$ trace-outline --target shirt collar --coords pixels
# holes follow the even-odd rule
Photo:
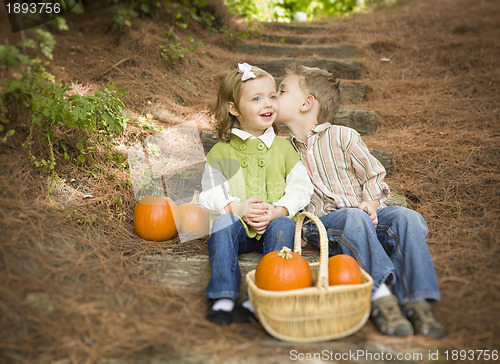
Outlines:
[[[317,125],[310,130],[307,134],[308,139],[312,136],[316,134],[324,132],[327,129],[333,125],[329,122],[325,122]],[[296,142],[300,143],[305,144],[307,145],[307,141],[304,142],[299,139],[291,133],[290,133],[292,140],[295,144]]]
[[[261,136],[257,137],[247,132],[240,129],[234,128],[231,129],[231,133],[237,136],[243,140],[251,139],[255,139],[257,138],[261,140],[266,146],[268,148],[270,148],[273,142],[275,137],[275,133],[273,127],[271,126],[266,129],[266,130]]]
[[[310,129],[315,133],[319,133],[323,131],[332,126],[332,124],[328,122],[327,122],[320,124],[316,125],[313,129]]]

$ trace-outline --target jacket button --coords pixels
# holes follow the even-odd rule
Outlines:
[[[246,150],[247,146],[246,144],[241,144],[239,148],[239,149],[243,151],[244,150]]]
[[[263,143],[259,143],[257,147],[259,150],[263,150],[265,148],[265,144]]]
[[[248,163],[246,160],[244,160],[241,162],[241,166],[244,168],[247,167]]]
[[[261,167],[265,166],[266,162],[265,160],[259,160],[258,165]]]

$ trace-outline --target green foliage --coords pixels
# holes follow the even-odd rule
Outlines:
[[[243,42],[246,39],[261,39],[262,37],[261,33],[257,30],[252,29],[248,28],[243,31],[238,31],[224,28],[221,32],[225,35],[225,37],[222,42],[225,46],[230,47],[235,44]]]
[[[192,53],[200,46],[204,44],[201,42],[196,42],[193,37],[189,35],[185,38],[189,45],[186,48],[181,41],[181,38],[174,32],[172,27],[164,36],[167,44],[160,43],[159,46],[162,58],[166,60],[183,58],[187,52]]]
[[[324,17],[339,16],[347,15],[381,3],[391,2],[394,0],[223,0],[226,5],[232,12],[240,14],[251,20],[260,21],[268,21],[287,22],[291,21],[297,12],[301,12],[307,14],[307,20],[313,20]]]
[[[57,177],[55,168],[57,156],[77,165],[85,165],[86,156],[95,150],[97,145],[104,147],[106,151],[111,154],[112,138],[120,133],[126,125],[128,117],[123,114],[124,106],[120,98],[125,95],[125,91],[116,84],[106,85],[103,91],[97,91],[91,96],[76,94],[71,95],[71,86],[63,81],[60,85],[54,82],[54,77],[43,67],[48,61],[43,62],[38,55],[30,56],[22,52],[15,46],[0,45],[0,69],[4,69],[8,75],[15,75],[2,84],[0,95],[0,133],[5,131],[4,125],[9,124],[9,109],[28,110],[30,121],[29,135],[23,145],[28,153],[29,158],[35,165],[51,172],[53,182]],[[39,54],[46,59],[51,59],[55,43],[53,36],[48,32],[38,29],[34,31],[38,39],[26,38],[20,46],[32,49],[34,54]],[[49,156],[45,158],[33,155],[32,146],[34,139],[42,139],[49,148]],[[67,135],[72,133],[78,136],[75,140],[68,140]],[[5,133],[3,140],[13,133],[13,128]]]
[[[211,28],[215,18],[207,9],[209,4],[207,0],[124,0],[108,0],[108,3],[112,4],[111,9],[115,23],[120,28],[132,26],[131,19],[141,17],[166,19],[168,23],[173,25],[168,32],[164,36],[166,42],[158,44],[160,51],[161,57],[168,61],[182,58],[188,53],[193,53],[198,47],[204,44],[201,42],[196,42],[191,35],[187,36],[184,41],[175,33],[174,28],[185,29],[188,27],[189,23],[193,21],[202,25],[207,28]]]
[[[215,17],[207,10],[209,4],[207,0],[113,0],[107,0],[111,5],[111,10],[116,24],[120,27],[131,27],[131,18],[146,17],[159,17],[166,18],[173,24],[180,28],[186,29],[190,21],[194,21],[208,27],[212,26]]]

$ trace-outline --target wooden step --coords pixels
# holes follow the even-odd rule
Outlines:
[[[234,50],[241,53],[252,54],[258,54],[267,56],[282,57],[314,57],[339,58],[349,58],[354,56],[356,52],[356,47],[349,45],[336,46],[318,45],[294,45],[272,44],[256,44],[242,43],[235,46]]]
[[[159,281],[167,285],[179,286],[200,291],[204,291],[208,283],[211,273],[211,269],[209,264],[208,255],[198,255],[190,257],[162,255],[149,255],[141,257],[143,264],[151,265],[151,269],[154,269],[158,275]],[[252,252],[239,255],[238,260],[241,271],[242,279],[242,283],[240,289],[240,293],[243,297],[246,293],[246,286],[245,277],[248,272],[256,268],[258,263],[262,257],[262,253]]]
[[[380,161],[383,166],[388,173],[392,167],[393,155],[392,151],[388,150],[373,149],[369,149],[371,154]],[[213,146],[220,140],[211,130],[203,130],[200,135],[200,137],[205,153],[208,153]]]
[[[284,71],[287,66],[293,62],[301,64],[310,67],[317,67],[325,69],[333,73],[337,78],[352,79],[359,79],[361,75],[361,64],[359,61],[351,60],[325,59],[269,59],[267,60],[251,60],[250,63],[267,71],[276,77],[281,77],[284,75]]]

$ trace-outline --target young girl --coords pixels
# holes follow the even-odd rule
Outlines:
[[[206,298],[213,302],[207,313],[207,319],[219,325],[226,325],[232,322],[248,322],[248,301],[241,305],[234,302],[238,299],[241,276],[237,258],[239,253],[259,251],[264,254],[286,247],[293,248],[295,224],[294,219],[299,211],[309,203],[313,188],[306,171],[297,153],[287,140],[276,137],[274,122],[277,116],[276,85],[271,75],[263,70],[244,63],[225,77],[220,86],[215,104],[211,107],[210,114],[214,116],[213,126],[221,141],[216,144],[207,155],[202,184],[203,190],[200,196],[200,203],[212,212],[211,234],[208,241],[209,259],[212,271],[206,291]]]

